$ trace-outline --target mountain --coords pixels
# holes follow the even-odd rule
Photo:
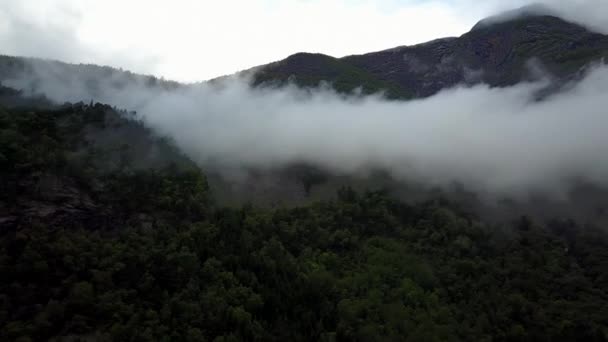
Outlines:
[[[294,207],[267,208],[253,205],[226,207],[215,200],[204,173],[168,142],[160,139],[129,113],[101,104],[44,105],[34,98],[35,107],[0,110],[0,341],[493,341],[608,341],[608,235],[602,226],[583,225],[571,220],[554,220],[545,224],[523,216],[503,225],[493,225],[438,196],[428,201],[408,204],[383,191],[358,192],[347,186],[339,190],[332,199]],[[15,102],[28,103],[27,97]]]
[[[130,87],[154,88],[160,91],[177,89],[187,85],[149,75],[142,75],[115,68],[90,64],[73,64],[43,59],[0,55],[0,97],[2,104],[10,106],[20,104],[7,101],[19,101],[25,99],[17,93],[25,94],[30,105],[32,100],[31,95],[40,95],[56,101],[69,101],[74,102],[89,101],[93,98],[107,98],[103,94],[123,91]]]
[[[608,341],[608,232],[591,212],[606,216],[605,199],[595,201],[603,206],[574,200],[587,210],[582,221],[572,217],[541,221],[519,215],[514,203],[508,203],[508,218],[499,224],[467,210],[461,196],[455,203],[437,192],[428,200],[406,201],[389,191],[356,190],[350,178],[330,198],[294,206],[266,207],[253,200],[252,204],[228,206],[218,200],[216,181],[165,138],[157,136],[135,113],[99,103],[55,103],[42,94],[27,97],[31,90],[62,88],[62,84],[41,85],[40,71],[51,72],[56,83],[84,79],[88,94],[103,85],[125,90],[132,83],[171,90],[182,85],[109,68],[0,56],[0,79],[7,80],[24,74],[34,77],[17,90],[13,81],[0,86],[0,341],[529,341]],[[291,78],[303,86],[316,86],[320,80],[332,81],[338,91],[348,92],[360,85],[365,93],[386,89],[393,98],[425,96],[450,83],[487,81],[499,87],[525,76],[526,60],[485,41],[494,34],[511,37],[501,43],[511,47],[520,37],[512,30],[513,22],[483,22],[465,36],[371,54],[338,59],[321,55],[298,54],[284,62],[282,71],[275,65],[257,69],[257,85],[279,85]],[[537,44],[527,45],[526,56],[536,55],[556,77],[573,77],[581,68],[601,55],[590,35],[599,42],[605,39],[573,25],[543,33]],[[320,183],[338,183],[335,176],[305,165],[292,165],[285,173],[303,183],[302,193],[313,192]],[[560,36],[579,33],[566,62],[549,63],[562,49]],[[271,179],[276,186],[278,174],[269,172],[253,180],[257,185]],[[556,18],[544,16],[522,19],[537,23],[556,22]],[[403,53],[421,53],[404,65]],[[586,190],[582,196],[588,200],[593,190]],[[392,67],[402,68],[390,78]]]
[[[551,74],[555,82],[548,90],[559,88],[559,83],[580,77],[588,65],[602,59],[608,52],[608,36],[592,32],[580,26],[551,15],[543,8],[525,8],[482,20],[461,37],[439,39],[424,44],[400,47],[362,55],[336,58],[320,54],[298,53],[282,61],[254,68],[242,73],[252,76],[253,85],[259,87],[280,86],[291,80],[302,87],[315,87],[325,82],[344,94],[360,89],[364,93],[383,91],[392,99],[406,99],[429,96],[445,88],[460,84],[475,84],[483,81],[493,86],[506,86],[524,80],[538,78],[540,73]],[[44,96],[23,98],[22,94],[43,94],[71,92],[68,101],[88,101],[101,89],[122,90],[121,94],[128,94],[130,85],[150,87],[156,90],[170,90],[191,86],[108,67],[81,64],[77,65],[31,58],[0,56],[0,103],[10,107],[46,107],[50,101]],[[249,170],[247,181],[238,186],[224,179],[220,172],[206,165],[207,175],[223,204],[239,204],[250,202],[261,204],[302,204],[314,199],[330,199],[337,189],[345,185],[353,186],[357,189],[386,188],[417,198],[418,194],[409,186],[405,187],[386,177],[379,177],[367,182],[348,177],[341,179],[309,165],[291,165],[281,170]],[[585,201],[576,200],[580,205],[567,204],[570,211],[554,203],[547,204],[547,208],[559,208],[542,210],[543,216],[564,213],[570,217],[586,218],[593,212],[602,212],[601,219],[608,221],[608,214]],[[593,203],[601,203],[608,194],[593,197]],[[115,93],[110,91],[110,96],[98,96],[109,103]],[[518,212],[531,214],[526,203]],[[85,85],[81,87],[62,87],[63,84]],[[582,197],[591,198],[587,190]],[[463,197],[458,197],[457,201],[464,203]],[[501,216],[492,211],[492,217]],[[536,208],[542,207],[537,200]]]
[[[384,90],[390,98],[428,97],[445,88],[460,84],[474,84],[482,82],[499,87],[512,85],[524,80],[536,79],[541,72],[560,80],[567,80],[575,77],[586,66],[608,56],[608,36],[592,32],[583,27],[537,10],[519,11],[520,16],[510,13],[501,15],[502,20],[491,18],[480,21],[472,30],[457,38],[446,38],[412,46],[403,46],[366,54],[335,58],[326,55],[299,53],[280,61],[253,69],[254,84],[279,85],[291,80],[302,86],[316,86],[322,81],[331,82],[338,91],[348,92],[360,87],[365,94]]]
[[[341,93],[360,91],[365,94],[384,92],[390,99],[407,99],[431,96],[439,91],[459,84],[470,85],[482,83],[497,87],[502,87],[545,76],[551,77],[557,84],[578,78],[591,63],[599,62],[608,55],[608,36],[593,32],[581,26],[551,15],[551,11],[542,7],[532,6],[505,13],[482,20],[463,36],[438,39],[426,43],[410,46],[401,46],[381,51],[338,58],[321,54],[297,53],[282,60],[250,69],[239,73],[252,77],[252,86],[278,87],[292,82],[302,87],[313,88],[326,83]],[[39,78],[50,76],[62,82],[85,81],[89,93],[95,93],[98,83],[118,89],[133,84],[172,89],[186,85],[149,76],[138,75],[119,69],[82,64],[77,65],[45,60],[0,55],[0,82],[17,79],[28,79],[28,84],[11,82],[12,86],[30,90],[40,89]]]
[[[511,341],[608,341],[608,236],[604,228],[578,224],[571,219],[540,223],[524,217],[502,226],[490,224],[439,197],[411,205],[383,191],[358,192],[348,187],[341,188],[332,199],[294,207],[268,208],[250,205],[229,208],[216,202],[203,172],[166,141],[155,136],[129,113],[101,104],[66,104],[42,109],[42,103],[34,99],[37,109],[0,109],[0,341],[469,341],[474,340]]]
[[[92,83],[107,80],[114,80],[116,86],[121,86],[120,80],[123,83],[132,82],[136,82],[148,85],[159,85],[167,89],[178,87],[180,83],[157,78],[156,76],[136,74],[128,71],[107,66],[101,66],[93,64],[73,64],[36,58],[0,55],[0,80],[6,80],[17,79],[26,77],[35,80],[41,72],[53,75],[64,81],[72,81],[77,79],[86,83]]]

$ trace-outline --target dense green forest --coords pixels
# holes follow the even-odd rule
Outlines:
[[[489,225],[442,198],[415,204],[401,202],[383,191],[359,192],[343,187],[333,199],[290,208],[224,207],[217,204],[202,171],[167,140],[153,135],[133,114],[99,104],[66,104],[43,110],[39,108],[0,109],[0,340],[8,341],[360,341],[608,341],[608,233],[604,227],[581,225],[569,220],[538,222],[526,217],[514,217],[511,224]]]

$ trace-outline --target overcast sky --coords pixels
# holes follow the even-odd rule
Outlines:
[[[199,81],[231,73],[284,58],[296,52],[320,52],[337,57],[418,43],[441,37],[459,35],[467,31],[480,19],[506,9],[511,9],[532,2],[526,0],[314,0],[34,0],[0,0],[0,53],[57,59],[69,62],[104,64],[181,81]],[[554,5],[587,9],[600,22],[605,21],[604,16],[608,11],[598,11],[596,7],[608,8],[608,0],[540,0]]]

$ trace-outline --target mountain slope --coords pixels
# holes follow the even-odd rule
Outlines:
[[[342,188],[330,199],[292,207],[267,208],[254,204],[229,208],[218,202],[205,174],[167,140],[158,137],[133,114],[102,104],[53,104],[43,96],[26,98],[22,91],[0,86],[0,341],[516,341],[608,341],[608,235],[603,225],[577,223],[571,218],[541,223],[519,215],[509,202],[509,223],[494,225],[437,194],[431,200],[406,203],[383,191],[355,192],[352,187]],[[380,77],[391,67],[375,63],[365,70],[363,55],[345,59],[303,54],[293,58],[257,84],[283,83],[288,72],[306,70],[296,81],[308,87],[330,77],[341,92],[361,84],[364,92],[395,86],[400,78],[390,81]],[[497,82],[520,67],[514,54],[481,44],[489,33],[478,27],[467,39],[455,38],[417,46],[435,57],[458,49],[458,42],[471,44],[457,62],[492,66]],[[86,75],[87,87],[112,82],[119,70],[52,63],[67,81]],[[306,189],[329,176],[297,165],[288,170],[302,179]],[[580,68],[578,58],[566,57],[573,64],[555,62],[556,74],[570,75]],[[550,40],[529,49],[542,48],[548,61],[560,53],[561,46]],[[581,45],[573,51],[583,52],[580,62],[593,60],[595,48],[589,56]],[[470,82],[492,76],[471,71]],[[16,70],[24,59],[4,59],[16,63],[5,70]],[[412,95],[400,84],[396,90],[403,97]],[[454,80],[444,77],[445,87],[461,77],[454,71]],[[511,36],[502,43],[511,44],[518,39]],[[416,69],[426,70],[422,61]]]
[[[204,173],[126,113],[101,104],[77,104],[27,111],[0,108],[0,341],[489,341],[608,341],[608,235],[604,229],[560,219],[544,225],[523,217],[504,227],[491,225],[442,199],[414,204],[404,203],[381,191],[358,193],[350,188],[340,189],[334,199],[292,208],[261,208],[250,205],[237,208],[219,207],[210,194]],[[163,167],[164,161],[182,165]],[[146,164],[137,168],[138,157]],[[153,153],[154,147],[167,150]]]
[[[49,98],[54,99],[60,98],[69,102],[90,101],[92,97],[97,97],[105,92],[125,90],[130,87],[153,88],[164,90],[174,90],[186,85],[177,82],[165,80],[154,76],[137,74],[127,71],[107,66],[101,66],[90,64],[71,64],[58,61],[34,58],[0,55],[0,97],[7,94],[14,100],[19,100],[20,96],[10,96],[11,89],[19,90],[25,95],[44,95]],[[6,105],[6,101],[1,102]]]
[[[0,230],[17,229],[34,225],[42,225],[50,229],[71,227],[82,223],[91,228],[112,226],[109,222],[147,210],[135,199],[148,194],[145,188],[136,189],[137,180],[146,171],[155,170],[147,180],[163,175],[165,171],[175,175],[185,170],[198,170],[194,163],[182,154],[168,139],[156,136],[131,112],[117,110],[107,105],[97,104],[86,105],[82,103],[58,105],[45,104],[38,98],[6,101],[21,104],[16,108],[5,110],[2,106],[5,96],[0,103]],[[125,189],[132,185],[135,191],[122,199],[126,202],[113,208],[108,203],[117,201],[111,188],[118,186]],[[156,189],[163,188],[156,184]],[[135,203],[130,208],[128,203]]]
[[[358,67],[344,60],[321,54],[298,53],[287,58],[256,70],[253,82],[254,86],[265,85],[281,85],[290,80],[303,87],[315,87],[325,81],[330,82],[335,89],[340,92],[351,92],[358,88],[365,94],[373,93],[384,90],[389,98],[411,98],[413,94],[406,91],[396,82],[384,79],[382,75],[378,75],[365,68]]]
[[[418,45],[401,47],[360,55],[349,56],[337,59],[323,56],[332,63],[320,64],[318,55],[296,54],[282,61],[259,67],[254,76],[254,84],[285,82],[290,79],[302,86],[316,85],[322,80],[333,83],[339,91],[350,91],[362,86],[367,93],[384,89],[392,98],[424,97],[432,95],[444,88],[460,84],[472,84],[483,82],[493,86],[506,86],[538,77],[540,72],[547,73],[559,80],[574,77],[583,67],[608,55],[608,36],[591,32],[580,26],[549,15],[528,15],[501,22],[482,21],[469,32],[457,38],[445,38]]]

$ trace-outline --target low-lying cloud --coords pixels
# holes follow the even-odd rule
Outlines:
[[[246,79],[230,78],[218,84],[207,83],[168,90],[146,85],[144,81],[126,81],[113,77],[99,80],[94,93],[82,78],[58,79],[58,73],[47,70],[52,64],[42,64],[36,68],[37,79],[35,88],[57,101],[100,101],[141,113],[146,123],[162,134],[170,136],[192,158],[203,166],[211,164],[229,169],[244,167],[267,169],[285,166],[295,162],[306,162],[340,173],[353,173],[371,169],[385,169],[396,178],[436,186],[448,186],[455,182],[480,193],[519,195],[534,191],[564,195],[576,181],[585,181],[600,186],[608,186],[608,137],[606,133],[608,100],[608,66],[594,67],[585,78],[567,91],[540,101],[534,100],[534,93],[545,86],[546,82],[528,83],[506,88],[491,88],[485,85],[449,89],[429,98],[405,102],[388,101],[379,96],[342,96],[329,89],[306,91],[292,87],[281,89],[252,89]],[[20,88],[32,89],[31,79],[23,78],[4,83]]]

